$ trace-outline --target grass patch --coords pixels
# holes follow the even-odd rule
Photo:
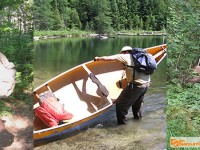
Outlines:
[[[200,109],[200,99],[199,94],[200,88],[200,84],[196,83],[198,84],[190,85],[189,84],[185,87],[170,85],[168,86],[167,95],[168,100],[167,113],[167,149],[170,149],[170,144],[169,146],[170,138],[171,137],[198,137],[200,134],[200,115],[199,117]]]
[[[34,36],[61,36],[72,35],[76,36],[74,35],[88,34],[92,33],[90,32],[78,30],[59,30],[53,31],[55,30],[41,31],[36,31],[38,30],[34,31]]]
[[[6,102],[4,100],[0,99],[0,109],[1,107],[0,112],[0,116],[4,116],[3,115],[9,116],[13,114],[12,108],[6,105]]]

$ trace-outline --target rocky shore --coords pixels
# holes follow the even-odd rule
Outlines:
[[[157,32],[150,32],[134,33],[124,33],[120,32],[118,33],[109,35],[105,34],[102,35],[98,34],[72,34],[60,35],[44,36],[34,36],[34,40],[49,39],[59,38],[68,37],[66,38],[75,37],[90,37],[101,38],[101,36],[107,37],[109,38],[113,38],[119,36],[165,36],[168,34],[164,32],[163,33]]]

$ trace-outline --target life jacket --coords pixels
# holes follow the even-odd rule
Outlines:
[[[57,126],[59,122],[58,120],[53,117],[50,113],[43,108],[44,107],[38,106],[40,107],[35,108],[34,113],[35,111],[35,115],[44,123],[49,127]]]
[[[68,112],[64,109],[64,105],[59,102],[58,100],[51,91],[48,90],[38,95],[37,96],[39,100],[40,106],[35,109],[35,114],[49,127],[55,126],[64,121],[62,120],[68,120],[72,119],[73,116],[74,115]]]
[[[64,105],[60,103],[56,97],[51,94],[53,93],[47,93],[47,95],[52,95],[48,97],[47,97],[41,101],[41,105],[40,103],[41,107],[42,107],[46,110],[54,117],[58,120],[68,120],[72,118],[73,116],[72,114],[68,112],[64,109]]]

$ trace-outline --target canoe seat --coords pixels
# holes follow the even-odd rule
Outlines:
[[[64,123],[69,122],[73,117],[73,115],[65,110],[64,107],[64,105],[60,103],[58,99],[55,97],[50,88],[47,84],[48,90],[39,94],[35,93],[37,98],[39,99],[39,104],[40,104],[35,110],[35,112],[36,116],[40,118],[46,125],[50,127]]]

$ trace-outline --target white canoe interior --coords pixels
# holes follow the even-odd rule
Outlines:
[[[86,117],[90,116],[93,113],[105,107],[105,106],[110,104],[109,99],[102,95],[101,91],[99,90],[97,85],[94,83],[92,81],[89,77],[85,70],[80,67],[78,72],[76,73],[78,74],[73,74],[73,77],[78,76],[82,76],[83,78],[84,79],[76,80],[76,78],[72,79],[73,80],[70,84],[66,85],[63,87],[54,92],[55,96],[60,99],[60,102],[64,104],[66,110],[70,112],[74,115],[74,119],[72,120],[79,120]],[[113,98],[115,100],[120,92],[120,89],[115,85],[117,80],[119,80],[121,75],[121,71],[114,71],[114,72],[98,74],[96,76],[101,82],[108,90],[110,94],[109,96]],[[93,71],[94,74],[97,71]],[[92,70],[94,69],[89,69]]]
[[[35,91],[38,95],[48,89],[44,85],[48,84],[54,94],[64,106],[66,110],[74,115],[73,119],[69,122],[72,123],[82,119],[89,117],[107,106],[109,106],[112,104],[111,99],[115,100],[120,93],[122,89],[118,88],[116,84],[121,78],[123,70],[123,67],[121,63],[111,62],[90,62],[86,64],[87,68],[92,72],[107,89],[109,92],[109,96],[105,97],[99,89],[97,85],[90,79],[88,74],[82,65],[74,68],[54,78],[36,89]],[[35,131],[47,128],[42,122],[34,122]],[[37,103],[37,99],[35,96],[35,103]],[[34,120],[39,120],[36,116]]]

